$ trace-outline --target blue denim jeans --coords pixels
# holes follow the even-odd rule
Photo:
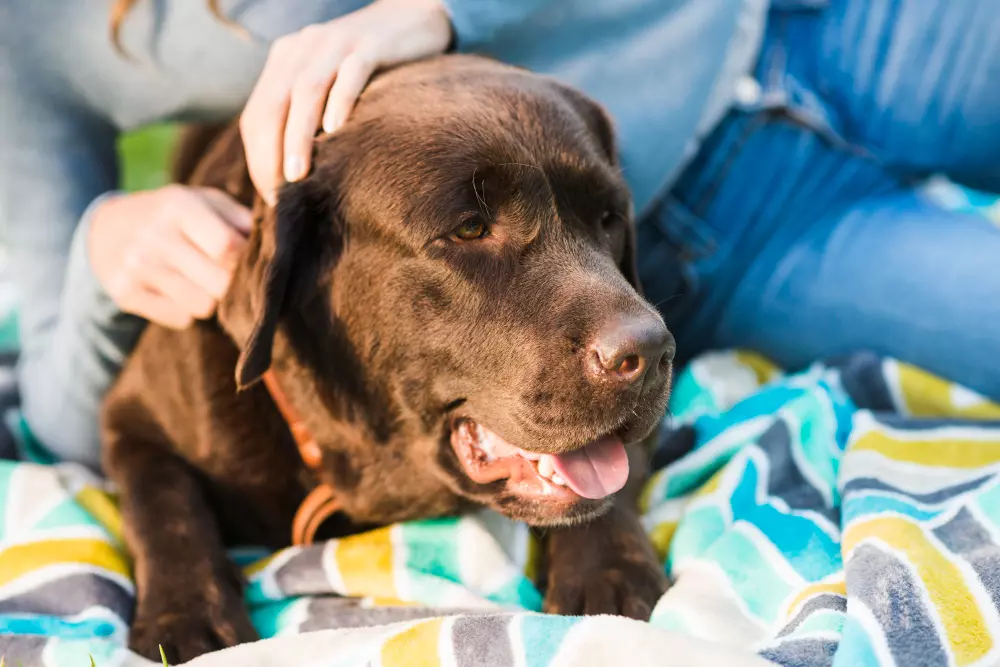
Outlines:
[[[993,397],[1000,397],[1000,228],[974,214],[946,212],[923,198],[917,188],[933,173],[980,188],[1000,192],[1000,14],[993,0],[782,0],[773,3],[754,85],[743,91],[742,103],[713,133],[667,197],[639,227],[640,268],[648,297],[660,306],[686,357],[713,346],[753,348],[787,367],[801,367],[812,360],[865,349],[911,362]]]

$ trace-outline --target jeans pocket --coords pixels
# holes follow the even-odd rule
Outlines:
[[[708,243],[696,233],[699,226],[691,226],[690,212],[671,198],[658,207],[654,213],[638,227],[638,267],[644,293],[647,299],[657,307],[669,327],[675,330],[691,311],[698,299],[700,281],[695,267],[697,260],[703,257],[714,248],[714,243]]]

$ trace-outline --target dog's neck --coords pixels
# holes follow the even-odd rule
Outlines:
[[[389,437],[389,425],[394,410],[384,390],[364,376],[358,359],[351,351],[343,338],[328,335],[326,345],[318,345],[319,337],[308,330],[302,320],[280,327],[275,339],[272,368],[292,403],[305,418],[318,441],[328,444],[323,432],[335,425],[339,434],[345,427],[363,433],[366,440],[379,441]]]
[[[390,389],[363,385],[345,388],[344,376],[352,364],[336,362],[321,354],[317,357],[293,343],[284,330],[276,337],[272,372],[319,446],[322,458],[320,466],[311,472],[318,481],[335,489],[343,500],[349,515],[356,519],[391,517],[395,522],[415,517],[453,514],[464,502],[451,491],[430,462],[436,455],[439,438],[427,432],[419,419],[389,400]],[[378,493],[363,491],[365,487],[377,487]],[[379,506],[368,506],[376,498]]]

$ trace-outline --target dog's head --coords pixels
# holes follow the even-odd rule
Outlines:
[[[251,240],[251,251],[220,316],[243,347],[237,381],[248,386],[270,366],[274,334],[284,322],[293,348],[309,356],[329,394],[339,396],[338,418],[366,418],[376,439],[397,437],[400,432],[427,444],[427,463],[455,493],[539,526],[583,519],[602,510],[629,475],[623,444],[645,438],[665,411],[674,341],[654,308],[638,294],[629,193],[617,168],[611,128],[603,111],[582,95],[551,80],[474,57],[445,57],[388,71],[369,85],[344,129],[316,140],[314,169],[306,180],[283,187],[275,210],[265,212]]]

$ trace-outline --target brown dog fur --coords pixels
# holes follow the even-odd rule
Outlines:
[[[305,181],[284,186],[274,210],[255,199],[235,125],[212,142],[193,138],[178,170],[189,184],[220,188],[255,209],[255,226],[217,319],[180,332],[150,325],[107,400],[103,420],[106,470],[120,490],[128,545],[134,558],[138,595],[130,646],[153,659],[162,643],[173,662],[256,638],[242,603],[240,577],[224,551],[230,544],[288,545],[292,514],[314,483],[259,376],[270,367],[324,450],[320,479],[337,489],[345,505],[343,531],[363,526],[455,514],[483,504],[546,529],[546,610],[564,613],[619,613],[645,619],[666,581],[637,519],[633,495],[646,469],[635,448],[630,482],[613,506],[607,499],[554,507],[507,493],[503,482],[477,486],[465,475],[447,439],[456,414],[486,422],[506,439],[542,453],[562,453],[613,430],[632,443],[649,433],[665,410],[670,359],[640,389],[613,390],[585,378],[580,361],[598,327],[624,317],[659,318],[637,292],[629,199],[615,162],[612,134],[604,113],[584,96],[547,79],[478,58],[448,56],[382,73],[365,91],[349,123],[338,134],[317,139],[313,172]],[[480,242],[456,244],[448,234],[467,215],[482,216],[494,232]]]

